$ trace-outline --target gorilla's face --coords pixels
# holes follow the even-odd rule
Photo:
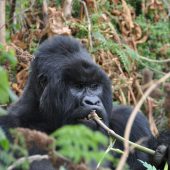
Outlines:
[[[38,75],[38,85],[37,89],[43,89],[40,93],[40,109],[45,120],[49,119],[49,122],[53,122],[56,129],[57,128],[67,124],[73,124],[82,123],[94,129],[98,129],[97,124],[92,120],[88,120],[88,116],[94,109],[99,117],[108,125],[108,116],[112,111],[112,94],[110,80],[101,68],[93,62],[90,56],[86,50],[74,39],[63,38],[57,39],[56,37],[55,42],[50,41],[41,46],[37,55],[34,62],[36,66],[33,65],[32,68],[38,68],[38,72],[36,76]],[[56,48],[52,47],[56,45]]]
[[[107,106],[105,102],[107,101],[107,98],[104,98],[104,88],[108,88],[103,84],[108,83],[109,83],[107,78],[106,78],[105,74],[98,66],[91,62],[83,60],[77,60],[75,61],[70,63],[66,66],[65,66],[62,77],[65,85],[66,85],[67,95],[62,97],[66,97],[65,102],[67,106],[70,106],[68,110],[65,115],[65,120],[64,124],[74,123],[82,123],[94,129],[98,128],[97,127],[96,123],[92,120],[88,119],[88,115],[94,110],[95,110],[99,117],[106,123],[108,123]]]

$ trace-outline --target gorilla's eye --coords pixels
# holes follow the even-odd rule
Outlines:
[[[83,89],[84,88],[84,84],[82,83],[77,83],[76,85],[75,83],[75,88],[78,89]]]
[[[90,88],[94,90],[98,88],[98,84],[94,84],[96,83],[92,84],[91,83]]]

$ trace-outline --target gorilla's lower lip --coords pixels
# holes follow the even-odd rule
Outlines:
[[[77,119],[80,120],[88,120],[88,118],[86,117],[84,118]]]
[[[96,122],[95,121],[90,119],[91,120],[84,119],[80,119],[82,120],[78,120],[78,123],[87,124],[85,125],[92,124],[96,125]]]
[[[94,111],[96,112],[99,117],[103,120],[104,120],[104,118],[105,112],[103,108],[99,108],[95,107],[91,108],[93,107],[84,108],[84,107],[82,108],[78,108],[76,112],[72,115],[72,120],[78,122],[90,122],[88,123],[92,122],[96,122],[94,120],[93,121],[89,115]]]

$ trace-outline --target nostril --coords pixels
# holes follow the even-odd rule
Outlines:
[[[87,100],[83,101],[86,103],[84,104],[91,105],[96,105],[91,101]]]
[[[83,106],[84,105],[95,106],[99,106],[101,103],[100,99],[98,97],[94,96],[88,96],[84,97],[84,99],[82,101]]]
[[[94,104],[96,105],[100,105],[101,102],[99,100]]]

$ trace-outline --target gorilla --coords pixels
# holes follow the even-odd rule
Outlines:
[[[83,124],[94,130],[98,130],[106,133],[95,121],[87,119],[89,113],[94,109],[103,122],[117,133],[123,136],[127,121],[132,111],[132,108],[128,106],[113,106],[112,97],[111,83],[105,72],[94,62],[89,54],[78,41],[73,38],[65,36],[55,36],[48,39],[40,45],[31,64],[29,76],[26,86],[22,95],[17,103],[10,107],[7,115],[0,117],[0,125],[5,131],[9,128],[21,127],[38,130],[49,134],[61,127],[70,124]],[[143,114],[139,112],[134,122],[131,133],[130,140],[134,142],[138,141],[142,138],[147,138],[142,144],[157,151],[155,155],[151,157],[145,153],[137,151],[134,152],[129,155],[127,162],[131,170],[143,170],[146,168],[137,160],[139,159],[154,164],[158,169],[163,169],[165,161],[170,161],[170,146],[170,133],[168,132],[160,135],[157,139],[153,137],[149,129],[147,120]],[[40,162],[35,162],[30,166],[31,170],[41,170],[45,167],[49,170],[53,170],[52,164],[48,161],[38,161]],[[123,145],[117,141],[115,146],[123,150]],[[113,157],[119,157],[115,153]],[[113,169],[115,169],[112,165],[108,165]]]

